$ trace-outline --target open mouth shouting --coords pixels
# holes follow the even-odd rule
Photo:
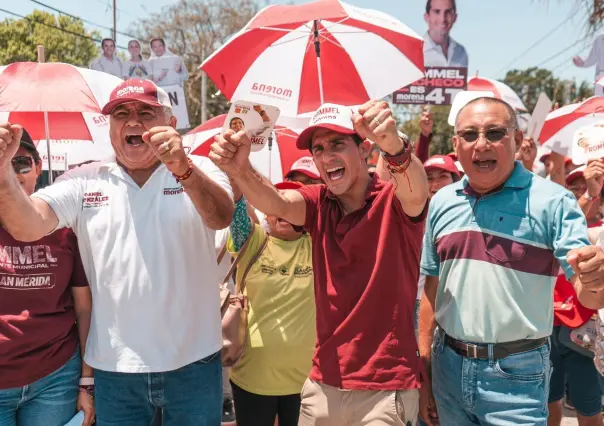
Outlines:
[[[126,139],[126,143],[130,146],[136,147],[141,146],[144,142],[142,138],[142,135],[134,134],[132,135],[127,135],[125,139]]]
[[[497,162],[498,161],[489,159],[487,160],[479,160],[477,159],[472,161],[475,169],[482,172],[487,172],[491,171],[496,168]]]
[[[343,178],[345,172],[345,168],[340,166],[338,167],[332,167],[327,169],[326,172],[330,181],[334,182],[339,180]]]

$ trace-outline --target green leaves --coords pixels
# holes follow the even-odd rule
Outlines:
[[[24,61],[37,61],[37,45],[43,45],[46,50],[46,62],[63,62],[87,68],[92,59],[98,55],[98,50],[94,39],[100,39],[98,32],[87,32],[80,20],[65,16],[58,16],[42,11],[36,10],[24,19],[7,19],[0,22],[0,63],[5,64]]]

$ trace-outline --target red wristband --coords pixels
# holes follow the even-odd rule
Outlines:
[[[382,156],[386,162],[386,166],[391,173],[401,173],[405,171],[408,167],[410,163],[411,159],[410,145],[408,140],[403,139],[404,143],[403,149],[399,153],[392,155],[382,152]]]
[[[178,182],[181,182],[189,178],[193,172],[193,170],[194,166],[192,161],[190,158],[186,158],[188,159],[188,170],[182,175],[177,175],[173,173],[173,175]]]

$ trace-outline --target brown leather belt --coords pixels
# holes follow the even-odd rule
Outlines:
[[[547,343],[548,338],[541,338],[539,339],[527,339],[510,342],[493,344],[493,357],[495,360],[504,358],[510,355],[536,349]],[[489,359],[489,344],[475,344],[463,342],[455,339],[445,334],[444,338],[445,344],[461,356],[474,359]]]

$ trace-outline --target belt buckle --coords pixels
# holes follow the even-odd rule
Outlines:
[[[467,346],[467,351],[466,349],[467,355],[467,357],[473,359],[478,359],[478,346],[473,344],[466,344]]]

